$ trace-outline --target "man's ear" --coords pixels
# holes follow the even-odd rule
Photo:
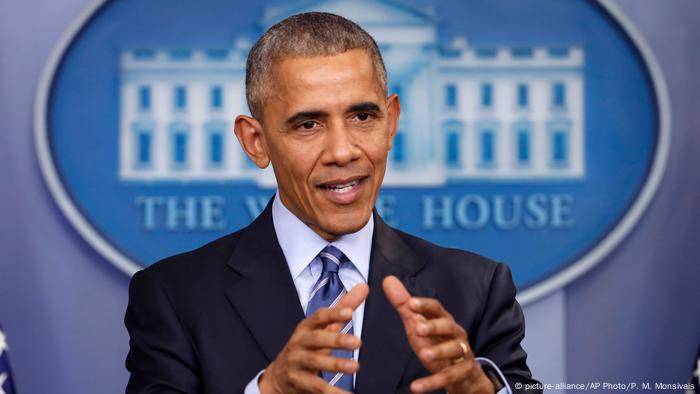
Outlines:
[[[390,150],[393,146],[393,142],[395,135],[397,131],[399,118],[401,109],[400,106],[400,100],[398,94],[393,94],[387,98],[387,110],[389,138],[388,145]]]
[[[250,159],[260,168],[266,168],[270,162],[266,144],[264,138],[262,125],[258,120],[252,117],[244,115],[239,115],[235,120],[234,132],[241,146]]]

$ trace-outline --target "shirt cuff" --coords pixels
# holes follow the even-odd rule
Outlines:
[[[495,394],[512,394],[512,391],[507,381],[497,365],[490,360],[486,358],[482,357],[477,357],[475,360],[482,366],[487,366],[496,372],[500,381],[503,386],[504,387]]]
[[[244,390],[244,394],[260,394],[260,392],[258,384],[258,380],[265,370],[263,369],[247,384]]]

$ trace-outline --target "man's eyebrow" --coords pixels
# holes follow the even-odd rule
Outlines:
[[[301,111],[296,113],[285,120],[285,125],[293,125],[303,120],[323,117],[327,117],[328,113],[324,111],[320,110],[310,110],[306,111]],[[381,108],[376,104],[372,102],[361,102],[363,103],[353,104],[348,108],[347,112],[361,112],[365,111],[370,112],[370,111],[379,112]]]
[[[327,116],[326,112],[318,110],[312,110],[308,111],[304,111],[298,112],[293,115],[287,119],[283,122],[287,125],[292,125],[302,120],[317,118]]]
[[[364,102],[362,103],[354,104],[349,107],[347,112],[361,112],[365,111],[369,112],[371,111],[378,112],[380,111],[380,107],[376,104],[372,102]]]

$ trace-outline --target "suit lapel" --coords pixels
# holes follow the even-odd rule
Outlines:
[[[272,200],[263,212],[242,234],[228,265],[240,275],[226,289],[226,296],[244,321],[269,361],[273,361],[284,346],[298,323],[305,317],[298,298],[290,272],[282,251],[277,240],[272,219]]]
[[[387,275],[395,275],[402,281],[412,295],[433,296],[435,290],[422,287],[415,279],[415,274],[422,268],[423,264],[419,257],[406,246],[393,229],[389,228],[375,212],[375,225],[370,263],[369,284],[371,290],[365,306],[362,337],[363,342],[359,360],[361,368],[357,376],[355,388],[356,393],[384,393],[395,392],[412,351],[406,337],[402,321],[383,293],[382,282]]]

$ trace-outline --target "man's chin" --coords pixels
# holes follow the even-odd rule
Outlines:
[[[372,213],[370,210],[369,212],[355,213],[343,213],[324,216],[326,226],[324,226],[324,231],[336,238],[347,234],[351,234],[359,231],[367,224]]]

